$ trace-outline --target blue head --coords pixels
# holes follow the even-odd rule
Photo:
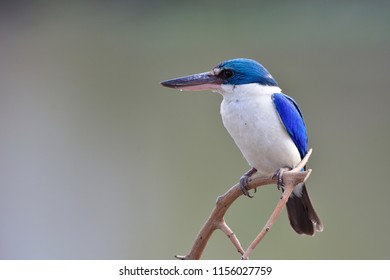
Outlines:
[[[269,86],[278,86],[277,82],[265,68],[261,64],[254,60],[245,58],[238,58],[236,59],[228,60],[221,63],[208,72],[201,73],[165,81],[161,83],[164,86],[175,88],[191,90],[219,89],[222,84],[227,85],[240,85],[254,83]]]
[[[213,69],[213,72],[217,74],[223,79],[223,84],[239,85],[253,83],[257,83],[262,85],[275,86],[279,86],[275,80],[267,70],[266,68],[256,61],[251,59],[243,58],[238,58],[236,59],[228,60],[221,63]]]

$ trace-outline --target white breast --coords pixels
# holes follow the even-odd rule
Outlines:
[[[271,97],[273,93],[281,92],[281,89],[277,87],[264,86],[257,84],[238,85],[240,86],[222,85],[220,92],[224,98],[221,104],[221,114],[224,125],[232,137],[251,167],[255,167],[259,173],[264,175],[273,174],[280,168],[285,167],[294,167],[301,160],[299,152],[280,120]]]

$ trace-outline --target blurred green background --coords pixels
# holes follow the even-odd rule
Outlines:
[[[160,87],[159,82],[166,79],[208,70],[223,60],[238,57],[248,57],[260,61],[278,81],[282,89],[299,103],[305,115],[313,154],[309,164],[313,171],[308,187],[315,206],[325,225],[325,231],[313,237],[299,236],[291,229],[285,212],[251,257],[257,259],[390,259],[390,188],[387,176],[390,154],[389,66],[390,58],[390,1],[229,1],[97,1],[93,2],[45,1],[1,1],[0,11],[0,259],[172,259],[174,255],[188,252],[197,233],[213,207],[217,196],[225,192],[249,167],[222,124],[219,113],[221,98],[218,94],[180,92]],[[259,189],[254,199],[240,198],[228,212],[227,220],[245,249],[264,225],[280,196],[275,186]],[[204,259],[236,259],[240,257],[223,233],[216,231],[204,253]]]

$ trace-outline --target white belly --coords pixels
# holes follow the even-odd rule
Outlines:
[[[226,88],[222,94],[224,99],[221,105],[221,114],[224,125],[232,137],[251,167],[257,168],[259,174],[265,175],[274,174],[279,168],[286,167],[293,167],[300,162],[301,158],[298,150],[279,118],[271,98],[272,93],[280,92],[280,89],[276,87],[268,87],[264,90],[265,86],[254,85],[243,88],[243,86]]]

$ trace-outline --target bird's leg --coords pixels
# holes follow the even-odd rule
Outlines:
[[[273,176],[272,178],[278,177],[277,178],[277,188],[279,191],[282,187],[282,192],[285,185],[283,181],[283,174],[286,170],[287,171],[291,170],[291,168],[285,167],[281,168],[279,168]]]
[[[240,181],[240,188],[244,195],[250,198],[254,197],[253,196],[249,194],[249,180],[251,176],[257,172],[257,169],[255,168],[251,168],[251,169],[241,176]],[[255,191],[256,193],[256,188]]]

